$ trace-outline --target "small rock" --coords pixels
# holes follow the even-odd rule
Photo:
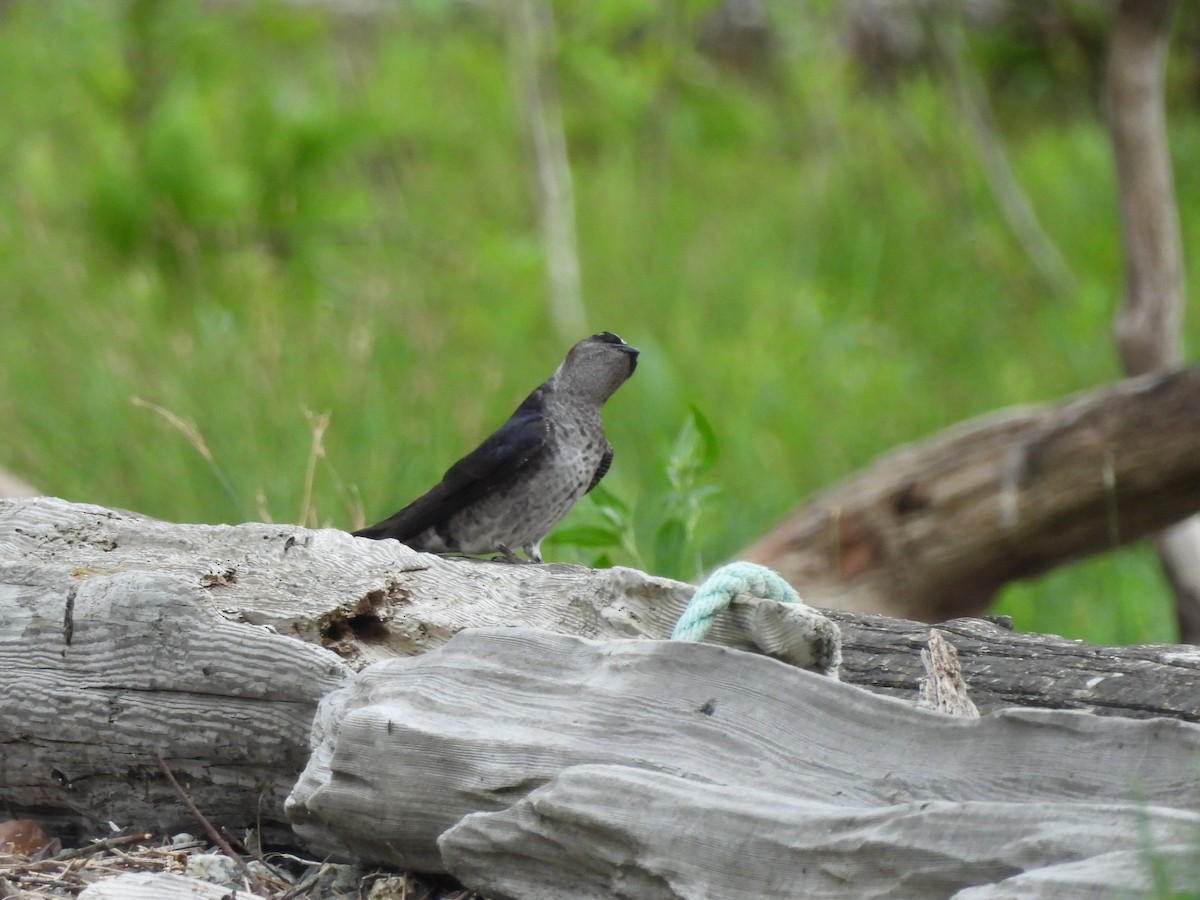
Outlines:
[[[413,885],[411,878],[407,874],[403,875],[386,876],[375,881],[372,885],[368,895],[368,900],[406,900],[412,895]]]
[[[235,861],[222,854],[204,853],[192,855],[188,858],[184,872],[188,876],[223,886],[237,887],[242,884],[241,870]]]
[[[364,871],[357,865],[325,863],[321,867],[321,874],[315,885],[314,896],[327,897],[338,897],[343,896],[358,897],[360,882],[364,875]],[[308,877],[308,873],[298,881],[302,882]]]
[[[171,836],[171,843],[176,846],[193,843],[197,843],[198,839],[194,835],[184,832],[182,832]]]

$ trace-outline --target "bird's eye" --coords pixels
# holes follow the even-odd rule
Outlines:
[[[619,344],[623,342],[618,336],[610,332],[605,331],[595,334],[592,339],[602,342],[613,344]]]

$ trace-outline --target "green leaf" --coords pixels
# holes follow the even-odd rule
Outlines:
[[[719,458],[719,447],[715,430],[711,423],[701,410],[694,404],[690,404],[691,422],[699,438],[700,442],[697,461],[695,465],[695,473],[700,474],[708,471],[715,465]]]
[[[711,424],[698,407],[692,404],[688,418],[684,422],[672,448],[667,464],[668,479],[677,491],[685,493],[690,489],[695,477],[713,468],[719,456],[719,450],[715,432]]]
[[[655,537],[655,548],[656,570],[660,573],[670,576],[679,574],[680,567],[687,538],[687,528],[683,519],[673,516],[664,521],[660,526]]]
[[[597,525],[581,524],[556,530],[553,536],[553,543],[573,545],[583,547],[610,547],[620,544],[620,534],[613,530]]]
[[[597,511],[606,524],[619,533],[627,531],[631,526],[628,515],[617,509],[609,507],[599,507]]]
[[[597,484],[588,495],[602,509],[612,509],[624,516],[628,516],[629,506],[617,495],[602,484]]]
[[[611,568],[615,565],[612,556],[606,552],[602,552],[591,561],[591,568],[601,569],[602,568]]]

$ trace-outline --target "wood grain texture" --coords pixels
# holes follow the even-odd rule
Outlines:
[[[361,596],[367,586],[346,563],[305,545],[289,546],[290,529],[263,525],[240,527],[174,526],[125,512],[43,498],[0,503],[0,667],[7,675],[0,702],[0,809],[35,811],[37,819],[62,828],[101,829],[107,822],[168,830],[194,824],[159,771],[156,754],[161,754],[206,814],[223,824],[281,826],[280,805],[306,758],[308,731],[316,701],[348,676],[350,669],[334,652],[243,616],[239,603],[258,597],[266,618],[282,619],[303,609],[335,610]],[[231,587],[204,586],[220,572]]]
[[[79,894],[79,900],[236,900],[238,896],[250,898],[251,894],[184,876],[167,873],[131,873],[102,879]]]
[[[1151,887],[1146,852],[1135,849],[1141,836],[1167,861],[1189,863],[1196,850],[1186,844],[1169,844],[1194,825],[1195,817],[1166,810],[1143,811],[1119,804],[953,802],[936,800],[851,809],[789,799],[769,790],[697,783],[666,774],[625,767],[586,765],[567,769],[505,811],[471,814],[438,841],[448,868],[465,882],[485,889],[491,898],[636,898],[640,900],[691,898],[799,898],[1066,897],[1088,888],[1090,896],[1120,896]],[[1119,856],[1095,850],[1110,846],[1130,847]],[[1046,863],[1047,858],[1074,859],[1066,863]]]
[[[299,833],[320,850],[348,852],[364,860],[452,873],[489,897],[708,897],[883,896],[939,896],[1034,870],[1136,849],[1143,824],[1154,846],[1183,847],[1200,823],[1200,784],[1195,777],[1200,727],[1172,720],[1131,720],[1047,710],[1010,710],[975,719],[940,715],[756,655],[715,646],[624,640],[597,642],[526,629],[481,629],[464,632],[434,653],[372,665],[322,702],[314,727],[317,747],[287,806]],[[1127,871],[1112,889],[1137,888]]]
[[[228,827],[285,825],[281,804],[307,757],[309,726],[318,700],[367,662],[434,649],[466,626],[522,624],[596,637],[662,636],[669,632],[695,588],[626,569],[594,571],[573,565],[516,566],[419,554],[393,541],[369,541],[332,529],[315,531],[286,525],[176,525],[118,510],[41,498],[0,502],[0,670],[6,674],[0,709],[0,813],[27,814],[56,828],[101,828],[109,821],[170,831],[192,823],[158,769],[155,754],[160,752],[206,814]],[[752,647],[757,626],[796,620],[796,612],[763,617],[746,597],[747,614],[719,616],[710,640]]]
[[[1015,705],[1083,710],[1101,714],[1137,717],[1170,716],[1200,723],[1200,647],[1185,645],[1144,645],[1106,647],[1049,635],[1010,631],[987,620],[962,617],[937,625],[952,643],[973,702],[983,713]],[[858,615],[837,610],[822,610],[842,631],[843,657],[841,679],[886,695],[909,698],[919,690],[923,669],[919,655],[928,642],[928,625],[882,616]]]
[[[309,755],[310,723],[319,700],[370,662],[432,651],[469,626],[524,626],[603,640],[667,636],[695,587],[627,569],[593,571],[578,566],[502,564],[420,555],[394,542],[356,539],[343,532],[278,525],[201,526],[171,524],[117,510],[40,498],[0,502],[0,691],[0,813],[35,819],[60,834],[107,832],[107,821],[170,832],[195,826],[159,771],[156,754],[161,753],[203,812],[224,827],[264,826],[270,839],[291,835],[282,804]],[[958,620],[939,626],[956,648],[971,697],[983,712],[1010,705],[1074,707],[1124,716],[1164,715],[1200,720],[1200,650],[1181,647],[1103,648],[1041,635],[1015,634],[980,620]],[[915,699],[928,628],[916,622],[830,612],[841,629],[844,679],[884,692]],[[733,647],[750,647],[788,617],[764,614],[764,605],[744,596],[717,618],[711,640]],[[628,734],[637,719],[614,719],[613,734]],[[678,753],[666,734],[655,752]],[[700,718],[714,695],[696,699]],[[476,735],[482,755],[489,736]]]
[[[976,717],[980,714],[969,695],[958,660],[956,649],[939,629],[930,629],[928,635],[928,648],[921,651],[921,659],[925,672],[920,687],[919,706],[947,714]]]

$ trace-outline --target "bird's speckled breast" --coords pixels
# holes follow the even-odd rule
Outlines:
[[[606,440],[598,414],[590,420],[582,417],[558,415],[549,418],[551,431],[546,450],[526,472],[452,517],[442,533],[451,539],[439,538],[449,549],[467,553],[486,553],[496,551],[501,544],[512,549],[538,544],[566,514],[587,489],[604,453]]]

